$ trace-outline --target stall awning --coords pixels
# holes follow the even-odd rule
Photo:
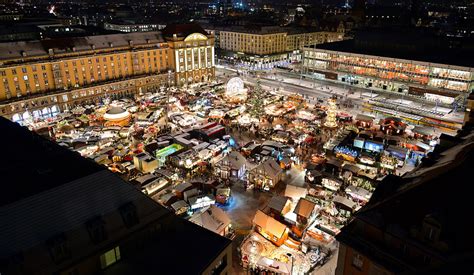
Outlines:
[[[373,122],[374,118],[374,117],[362,114],[357,114],[355,119],[361,121]]]
[[[337,167],[341,167],[343,163],[341,160],[336,159],[332,158],[333,159],[329,159],[326,163]]]
[[[333,200],[334,203],[338,203],[347,207],[351,209],[354,209],[356,205],[354,202],[344,197],[338,195],[334,197]]]
[[[400,147],[392,146],[394,145],[389,145],[387,149],[386,150],[401,158],[405,158],[407,153],[408,153],[408,149]]]
[[[426,127],[424,127],[416,126],[412,131],[415,133],[428,136],[431,135],[432,135],[432,130]]]
[[[342,168],[345,170],[352,172],[353,174],[357,174],[360,170],[360,168],[354,165],[350,164],[345,164]]]

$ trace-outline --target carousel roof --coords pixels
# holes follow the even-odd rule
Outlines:
[[[125,119],[130,116],[130,113],[126,110],[121,107],[117,106],[111,106],[108,111],[104,114],[104,119],[109,120],[120,120]]]
[[[126,110],[118,106],[111,106],[109,110],[105,113],[108,114],[114,115],[117,114],[121,114],[125,112],[126,112]]]

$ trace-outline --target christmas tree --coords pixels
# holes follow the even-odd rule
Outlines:
[[[336,117],[337,113],[336,100],[335,98],[332,98],[328,100],[328,107],[326,120],[324,124],[324,126],[331,128],[333,128],[337,127]]]
[[[260,80],[258,79],[254,90],[249,101],[250,106],[249,113],[252,117],[259,118],[265,114],[264,107],[264,101],[263,97],[264,91],[262,87],[261,88]]]

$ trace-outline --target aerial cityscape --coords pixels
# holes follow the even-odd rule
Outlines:
[[[0,274],[284,274],[360,275],[365,274],[474,274],[474,231],[470,217],[474,211],[471,174],[474,161],[474,2],[470,0],[167,0],[0,0],[0,139],[2,146],[0,208]]]

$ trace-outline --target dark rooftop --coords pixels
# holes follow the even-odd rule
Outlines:
[[[122,260],[106,270],[104,274],[176,274],[176,270],[181,274],[199,274],[226,248],[231,244],[230,240],[171,214],[169,211],[114,174],[90,160],[84,158],[0,116],[0,141],[4,146],[1,168],[1,180],[3,187],[1,194],[0,237],[0,257],[8,257],[19,251],[24,251],[40,243],[61,232],[69,232],[74,229],[83,226],[90,217],[115,212],[120,205],[128,202],[141,200],[163,218],[160,228],[156,228],[156,234],[151,234],[139,253],[132,255],[122,255]]]
[[[200,274],[211,264],[210,259],[214,260],[232,241],[215,233],[190,222],[174,216],[173,227],[159,234],[145,246],[142,252],[138,255],[133,256],[129,259],[123,259],[103,272],[107,275],[144,274]],[[162,259],[173,259],[167,261]],[[161,249],[166,247],[171,249]],[[229,265],[233,264],[228,262]]]
[[[412,272],[429,267],[410,258],[404,257],[400,251],[372,235],[364,233],[362,224],[369,225],[408,244],[416,244],[417,249],[425,251],[435,259],[431,262],[439,261],[443,264],[451,264],[455,262],[473,258],[474,252],[471,244],[474,243],[470,222],[465,216],[474,211],[474,205],[470,203],[472,199],[470,170],[474,161],[474,132],[459,138],[459,143],[442,151],[435,152],[429,156],[432,161],[423,161],[419,167],[401,177],[393,176],[386,177],[379,185],[369,203],[358,212],[351,223],[343,228],[337,239],[341,242],[352,247],[380,264],[393,271],[407,271]],[[423,236],[423,225],[426,219],[433,220],[440,225],[439,241],[435,243],[427,242]],[[445,246],[440,250],[441,244]]]
[[[171,37],[175,34],[179,37],[186,37],[191,34],[194,33],[200,33],[205,35],[209,35],[208,34],[199,24],[193,23],[189,23],[185,24],[170,24],[165,27],[162,31],[163,35],[166,37]]]
[[[92,174],[105,169],[92,161],[82,157],[76,153],[72,153],[68,150],[38,135],[31,132],[26,128],[18,126],[12,127],[13,123],[0,116],[0,130],[1,128],[0,142],[3,146],[2,152],[3,156],[0,162],[0,173],[3,185],[0,195],[0,205],[2,206],[59,186],[63,184]]]

